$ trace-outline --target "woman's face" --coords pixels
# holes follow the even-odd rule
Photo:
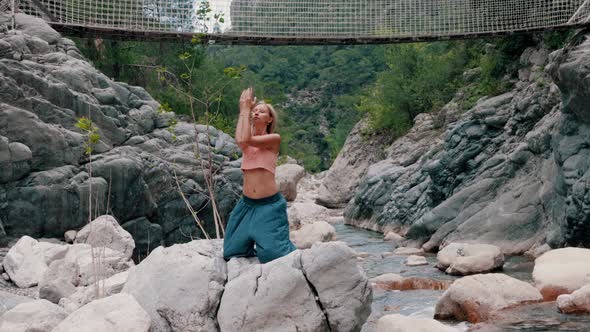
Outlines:
[[[257,105],[252,111],[252,117],[254,124],[262,124],[267,125],[273,121],[272,116],[269,111],[267,107],[264,105]]]

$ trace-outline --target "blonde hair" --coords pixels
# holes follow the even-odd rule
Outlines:
[[[266,106],[271,116],[273,121],[269,124],[268,124],[266,128],[267,134],[269,134],[274,133],[277,124],[278,118],[278,117],[277,113],[272,105],[263,101],[259,101],[255,106],[263,105]]]

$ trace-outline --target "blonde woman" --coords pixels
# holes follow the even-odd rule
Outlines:
[[[235,135],[237,143],[243,153],[243,159],[241,168],[243,172],[243,195],[231,213],[226,229],[224,244],[224,257],[227,261],[232,257],[244,257],[257,256],[261,263],[265,263],[288,254],[296,249],[289,237],[289,226],[287,216],[287,205],[286,201],[279,191],[275,181],[275,172],[280,143],[280,136],[274,132],[277,120],[276,112],[271,105],[263,102],[256,103],[252,88],[243,90],[239,103],[240,113]]]

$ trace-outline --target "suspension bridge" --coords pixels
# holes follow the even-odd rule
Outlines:
[[[230,44],[282,45],[313,44],[351,44],[390,43],[458,39],[587,26],[590,19],[590,0],[0,0],[0,11],[14,16],[23,13],[43,18],[57,30],[68,35],[125,39],[168,40],[189,39],[199,33],[201,40]]]

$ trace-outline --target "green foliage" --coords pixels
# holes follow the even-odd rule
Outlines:
[[[565,45],[575,34],[574,30],[556,30],[552,31],[548,31],[543,34],[543,42],[546,47],[550,50],[554,50],[559,49],[564,47]]]
[[[75,125],[76,127],[80,129],[88,135],[84,146],[86,155],[90,155],[94,150],[94,148],[98,143],[100,139],[99,129],[94,125],[90,119],[85,117],[81,117]]]
[[[362,97],[358,108],[361,112],[369,114],[370,127],[376,131],[388,131],[395,136],[403,135],[412,126],[412,121],[417,114],[439,109],[450,100],[460,84],[459,78],[466,64],[466,60],[463,54],[467,51],[463,44],[442,43],[393,45],[386,48],[385,59],[388,69],[379,74],[377,81]]]

